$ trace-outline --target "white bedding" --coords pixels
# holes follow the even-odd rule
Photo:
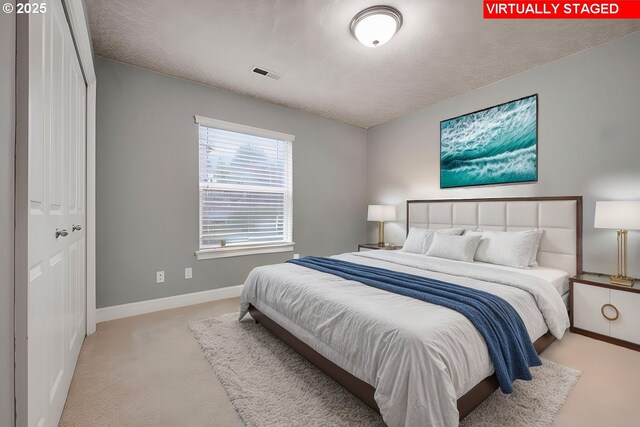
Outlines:
[[[551,283],[560,295],[566,294],[569,290],[569,274],[562,270],[547,267],[537,266],[526,269],[522,269],[486,263],[476,262],[477,265],[483,265],[489,268],[493,268],[537,277]]]
[[[375,398],[385,422],[390,426],[454,426],[458,424],[457,400],[479,382],[494,372],[484,340],[472,324],[462,315],[450,309],[391,293],[304,267],[288,263],[259,267],[253,270],[247,279],[241,298],[241,319],[251,304],[329,360],[376,388]],[[557,338],[561,338],[570,322],[560,294],[550,282],[532,270],[519,270],[479,263],[470,263],[436,258],[396,251],[374,251],[337,255],[337,259],[430,277],[490,292],[508,301],[520,315],[532,340],[536,340],[549,330]]]

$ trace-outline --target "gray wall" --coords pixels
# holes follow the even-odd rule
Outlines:
[[[400,222],[387,224],[386,239],[399,244],[404,241],[405,200],[413,198],[449,198],[523,196],[584,195],[584,270],[616,272],[616,244],[614,230],[593,230],[595,200],[640,199],[640,31],[630,35],[439,103],[393,121],[368,129],[368,193],[370,202],[399,204]],[[539,94],[539,182],[531,184],[440,190],[439,185],[439,121],[535,93]],[[629,254],[630,274],[640,277],[640,232],[629,232]],[[368,228],[369,241],[375,239],[375,228]]]
[[[291,253],[269,254],[197,261],[194,254],[198,247],[198,135],[194,114],[296,135],[294,143],[294,229],[295,253],[324,255],[356,250],[356,244],[366,238],[366,130],[250,98],[237,95],[101,58],[96,58],[97,76],[97,308],[241,284],[253,266],[281,262],[291,257]],[[165,270],[166,283],[159,285],[154,282],[156,270]],[[193,280],[184,280],[184,267],[193,267]],[[264,84],[278,84],[268,80]]]
[[[13,271],[14,261],[13,235],[14,231],[14,157],[15,137],[14,132],[15,112],[14,96],[15,74],[15,14],[0,13],[0,237],[0,399],[0,426],[10,426],[14,424],[14,382],[13,378],[14,330],[14,318],[13,313],[14,299],[13,295],[14,277]]]

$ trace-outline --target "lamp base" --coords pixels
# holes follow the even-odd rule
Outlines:
[[[624,276],[612,275],[610,278],[611,283],[617,285],[630,287],[633,286],[635,280],[632,278]]]
[[[384,222],[380,221],[378,223],[378,245],[379,247],[383,247],[385,246],[384,239]]]

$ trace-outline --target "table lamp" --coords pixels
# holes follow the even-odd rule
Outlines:
[[[594,228],[617,229],[618,257],[618,274],[611,277],[611,283],[626,286],[632,286],[635,280],[627,276],[627,230],[640,230],[640,201],[596,201]]]
[[[378,221],[378,246],[382,247],[385,246],[384,237],[384,221],[396,221],[396,209],[394,205],[368,205],[368,221]]]

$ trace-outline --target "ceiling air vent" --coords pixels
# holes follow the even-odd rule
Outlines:
[[[273,79],[278,80],[281,78],[281,75],[273,71],[271,71],[261,67],[254,66],[252,69],[253,72],[261,75],[269,77]]]

